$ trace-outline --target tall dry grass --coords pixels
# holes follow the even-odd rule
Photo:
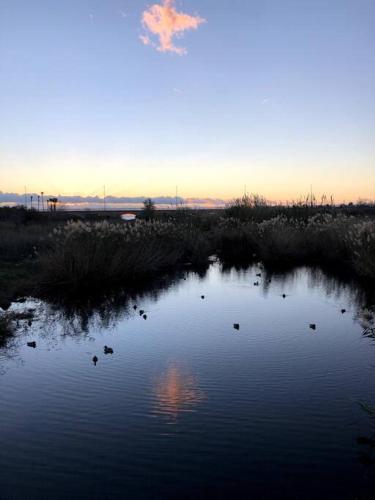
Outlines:
[[[352,216],[323,214],[317,214],[305,220],[289,218],[281,215],[259,223],[232,219],[223,219],[215,231],[215,239],[217,252],[222,259],[234,261],[239,260],[246,260],[251,261],[254,257],[266,263],[286,265],[305,264],[313,264],[329,266],[353,272],[367,279],[375,279],[375,224],[374,220],[360,219]]]
[[[138,221],[133,224],[115,224],[104,221],[95,223],[81,222],[71,222],[63,227],[53,230],[50,249],[40,258],[41,277],[40,281],[42,288],[53,289],[57,288],[88,289],[113,285],[117,283],[126,284],[152,276],[164,270],[186,262],[199,263],[207,259],[210,250],[207,240],[191,226],[155,221]]]
[[[308,217],[292,217],[281,214],[265,220],[243,219],[236,217],[219,217],[214,214],[196,214],[190,210],[181,210],[173,220],[142,220],[128,224],[105,221],[76,221],[54,227],[49,222],[20,224],[0,221],[0,263],[7,263],[5,277],[9,275],[9,267],[24,260],[35,263],[28,267],[33,274],[32,278],[41,290],[99,288],[121,283],[126,284],[154,276],[166,269],[172,269],[185,263],[204,264],[212,253],[216,253],[224,263],[248,262],[254,259],[275,265],[317,264],[351,272],[365,279],[375,280],[375,223],[373,219],[340,214],[318,213]],[[7,285],[3,279],[2,286]]]

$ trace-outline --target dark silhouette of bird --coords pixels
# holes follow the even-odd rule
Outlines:
[[[286,297],[286,294],[282,294],[282,296],[285,300]]]
[[[133,305],[133,309],[136,310],[137,309],[137,305]]]
[[[30,318],[28,321],[28,325],[29,327],[32,326],[32,321]]]
[[[37,345],[35,341],[30,341],[32,342],[27,342],[27,346],[35,349]]]
[[[238,323],[234,323],[234,326],[233,324],[234,329],[239,330],[240,329],[240,325]]]
[[[139,313],[140,317],[141,316],[146,312],[144,310],[140,310]]]
[[[257,273],[256,275],[257,277],[261,277],[261,273]]]
[[[254,286],[259,286],[259,282],[257,280],[255,283],[254,281]]]
[[[315,330],[316,330],[316,324],[310,324],[309,327],[310,329]]]
[[[104,354],[113,354],[114,351],[112,350],[114,349],[105,345],[104,348]]]
[[[147,315],[145,313],[143,316],[144,321],[145,320],[147,319]]]
[[[95,355],[92,359],[94,365],[96,366],[96,365],[98,361],[98,357]]]
[[[341,309],[341,313],[343,314],[346,313],[346,309]]]
[[[201,297],[202,300],[206,298],[205,297],[203,294]]]

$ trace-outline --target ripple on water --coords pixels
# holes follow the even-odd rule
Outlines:
[[[225,498],[256,497],[280,498],[293,495],[299,498],[353,498],[370,493],[375,471],[359,460],[368,450],[358,445],[357,437],[373,433],[369,420],[357,404],[359,400],[374,403],[374,384],[373,339],[364,337],[359,312],[367,302],[359,290],[307,269],[272,276],[272,283],[263,269],[259,287],[252,286],[258,267],[238,272],[232,270],[222,273],[216,262],[203,278],[191,273],[186,280],[176,281],[163,290],[145,294],[129,304],[119,298],[96,310],[68,311],[33,301],[26,304],[36,308],[36,318],[30,328],[21,328],[11,345],[0,351],[0,421],[2,498],[125,498],[172,498],[205,495]],[[147,311],[148,320],[144,321],[132,308],[134,301]],[[113,347],[114,353],[106,356],[103,351],[104,344]],[[25,343],[36,339],[37,349],[29,349]],[[242,326],[238,332],[232,328],[237,321]],[[312,321],[318,325],[315,331],[308,328]],[[99,358],[96,366],[91,362],[94,355]],[[342,307],[351,313],[341,314]]]

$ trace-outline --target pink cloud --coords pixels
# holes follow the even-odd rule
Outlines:
[[[149,36],[141,36],[142,42],[147,45],[152,45],[162,52],[173,52],[179,55],[187,54],[186,48],[176,47],[173,42],[173,37],[182,35],[185,30],[196,29],[206,21],[198,16],[191,16],[182,12],[178,12],[175,8],[175,0],[162,0],[162,4],[155,4],[151,6],[143,12],[142,19],[143,27],[158,38],[158,45],[152,42]]]

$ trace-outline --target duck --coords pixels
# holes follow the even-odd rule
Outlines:
[[[136,310],[137,309],[137,305],[133,305],[133,309]]]
[[[259,282],[257,280],[255,283],[254,281],[254,286],[259,286]]]
[[[141,309],[139,312],[140,317],[141,316],[144,315],[145,311]]]
[[[27,346],[35,349],[37,345],[35,341],[30,341],[32,342],[27,342]]]
[[[114,353],[113,348],[109,347],[105,345],[104,348],[104,354],[112,354]]]
[[[309,327],[310,329],[315,330],[316,330],[316,324],[310,324]]]
[[[256,275],[257,277],[261,277],[261,273],[257,273]]]
[[[239,330],[240,329],[240,325],[238,323],[234,323],[233,326],[234,329]]]
[[[284,298],[286,298],[286,294],[282,294],[282,298],[286,299]]]
[[[201,298],[202,300],[206,298],[205,297],[204,295],[201,295]]]
[[[346,309],[341,309],[341,313],[343,314],[346,313]]]
[[[95,367],[98,361],[98,357],[95,355],[92,359],[93,365],[94,363]]]
[[[144,321],[145,320],[147,320],[147,316],[145,313],[143,316]]]

